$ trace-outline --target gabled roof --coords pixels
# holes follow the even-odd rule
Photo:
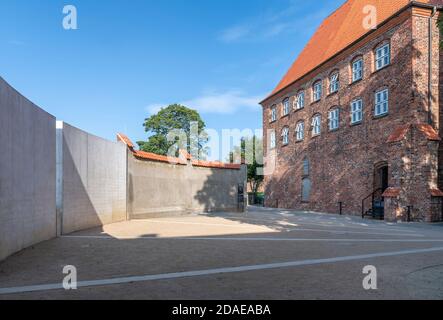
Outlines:
[[[378,26],[400,11],[413,3],[418,3],[430,5],[443,5],[443,0],[421,0],[417,1],[405,0],[349,0],[325,19],[305,47],[287,73],[266,100],[312,71],[327,61],[365,35],[372,31],[364,28],[363,21],[366,16],[363,9],[368,5],[374,6],[377,10],[377,16]]]

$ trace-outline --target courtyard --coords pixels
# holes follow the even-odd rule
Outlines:
[[[247,213],[218,213],[128,221],[75,233],[45,242],[19,252],[0,264],[0,299],[251,299],[443,299],[443,224],[392,224],[381,221],[364,220],[355,217],[250,207]],[[78,290],[64,290],[62,284],[64,278],[63,269],[67,264],[77,269]],[[363,285],[363,269],[370,264],[377,269],[377,290],[364,290]]]

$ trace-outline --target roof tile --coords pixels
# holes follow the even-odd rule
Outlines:
[[[428,139],[428,140],[435,141],[439,141],[441,140],[438,133],[435,130],[431,125],[427,124],[417,124],[416,126],[418,130],[422,132]]]
[[[436,188],[432,189],[431,190],[431,195],[434,197],[443,197],[443,193],[440,189]]]
[[[118,133],[117,136],[117,140],[122,142],[126,144],[129,148],[134,148],[134,145],[130,139],[125,135],[121,133]]]
[[[386,21],[396,13],[410,4],[411,0],[349,0],[324,20],[298,57],[289,70],[268,98],[290,85],[318,67],[320,65],[327,61],[359,39],[372,31],[365,28],[362,22],[367,14],[364,13],[365,6],[372,5],[377,9],[378,25]],[[420,0],[414,2],[419,2],[429,4],[441,5],[443,0]]]
[[[396,127],[389,137],[387,141],[387,143],[391,143],[398,142],[402,141],[404,139],[411,128],[414,128],[423,133],[426,138],[431,141],[440,141],[441,139],[438,133],[437,132],[431,125],[427,124],[406,124],[408,125],[403,125]]]
[[[403,125],[398,127],[392,132],[387,141],[387,143],[399,142],[405,138],[407,134],[411,127],[410,123],[406,125]]]
[[[117,140],[122,142],[126,144],[128,148],[136,158],[143,160],[147,160],[172,164],[187,165],[188,160],[192,160],[192,156],[185,150],[180,150],[180,158],[174,157],[170,157],[142,151],[136,150],[134,149],[134,145],[130,139],[125,135],[121,133],[117,133]],[[225,169],[232,169],[239,170],[241,167],[241,165],[234,164],[230,164],[219,162],[214,162],[193,160],[192,163],[193,166],[210,168]]]

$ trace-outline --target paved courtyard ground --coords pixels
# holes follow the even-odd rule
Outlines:
[[[40,244],[16,254],[0,264],[0,300],[5,299],[443,299],[443,225],[413,224],[392,224],[353,217],[257,208],[250,208],[246,214],[216,214],[131,221],[77,233]],[[66,264],[76,266],[78,273],[79,289],[68,291],[62,290],[63,268]],[[378,275],[378,289],[369,291],[363,289],[363,268],[368,265],[376,266]]]

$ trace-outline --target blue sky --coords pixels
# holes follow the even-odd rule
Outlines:
[[[236,128],[259,129],[262,125],[262,114],[258,104],[275,86],[293,62],[321,21],[345,1],[339,0],[303,1],[299,0],[133,0],[96,1],[91,0],[1,0],[0,5],[0,75],[24,95],[59,119],[104,138],[114,140],[117,132],[124,132],[135,141],[148,139],[142,126],[144,119],[161,106],[173,103],[183,103],[192,108],[199,110],[208,127],[218,130]],[[75,5],[78,11],[78,30],[64,30],[62,25],[63,15],[62,10],[65,5]]]

